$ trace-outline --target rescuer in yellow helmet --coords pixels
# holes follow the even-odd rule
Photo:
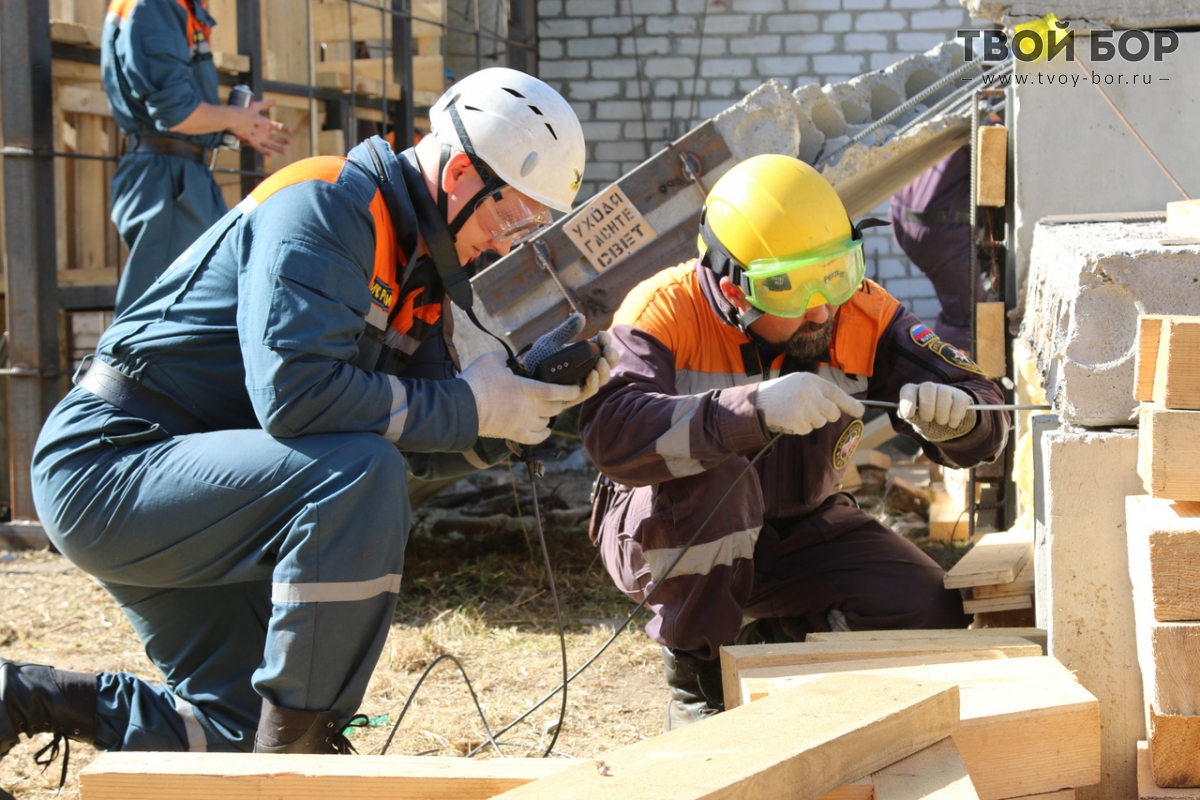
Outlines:
[[[796,158],[763,154],[735,166],[711,187],[700,222],[700,257],[660,272],[631,291],[617,312],[610,333],[620,357],[609,384],[581,408],[580,425],[586,448],[602,473],[593,508],[594,532],[604,561],[618,587],[639,601],[653,590],[648,634],[661,645],[671,694],[665,725],[672,729],[723,708],[718,651],[732,643],[799,641],[812,631],[836,629],[954,628],[969,625],[958,592],[943,589],[943,570],[920,550],[860,508],[838,485],[864,433],[860,398],[900,402],[891,422],[940,464],[963,468],[994,459],[1007,441],[1007,413],[970,408],[1003,401],[1001,390],[962,352],[944,342],[879,285],[864,278],[862,238],[834,190],[820,174]],[[746,465],[781,433],[750,473],[739,479]]]

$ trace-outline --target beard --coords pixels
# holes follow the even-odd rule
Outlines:
[[[828,318],[822,323],[805,323],[802,327],[795,331],[784,345],[785,352],[790,356],[801,361],[813,362],[826,355],[832,338],[834,315],[830,314]]]

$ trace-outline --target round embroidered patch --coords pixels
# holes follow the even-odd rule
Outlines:
[[[862,438],[864,431],[864,425],[861,420],[855,419],[844,431],[836,443],[833,452],[832,463],[835,470],[842,470],[847,464]]]

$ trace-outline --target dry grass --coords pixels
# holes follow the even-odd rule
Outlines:
[[[421,534],[438,513],[425,513],[409,548],[401,599],[391,631],[360,711],[371,718],[372,727],[351,732],[351,740],[361,754],[378,753],[422,671],[441,654],[452,654],[462,661],[493,731],[513,720],[554,688],[561,678],[560,645],[535,537],[530,547],[521,531],[501,535],[431,539]],[[81,671],[128,671],[153,682],[161,680],[119,608],[96,583],[59,556],[44,552],[0,553],[0,656]],[[659,733],[667,695],[658,649],[641,630],[645,616],[615,641],[598,662],[569,686],[567,718],[554,752],[584,758]],[[548,532],[548,542],[567,621],[567,659],[572,672],[611,635],[610,620],[624,617],[633,607],[614,587],[582,529]],[[462,755],[487,740],[464,680],[452,661],[442,661],[423,684],[387,752],[395,754]],[[31,756],[50,739],[43,734],[21,743],[0,762],[0,785],[19,798],[78,798],[78,771],[97,755],[91,747],[72,744],[68,785],[56,794],[61,761],[42,772]],[[560,708],[557,696],[500,738],[507,757],[539,756],[546,747]],[[589,476],[551,475],[543,485],[546,492],[555,486],[573,504],[586,496]],[[511,480],[506,470],[473,478],[479,484]],[[488,748],[477,757],[496,757]]]

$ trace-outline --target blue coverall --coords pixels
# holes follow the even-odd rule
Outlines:
[[[210,430],[174,436],[76,386],[53,411],[40,434],[33,463],[34,500],[50,539],[65,556],[98,579],[122,607],[168,684],[156,687],[125,673],[100,676],[98,748],[144,750],[250,750],[263,699],[292,710],[336,710],[344,722],[356,712],[388,632],[400,583],[410,518],[405,469],[425,479],[466,473],[499,460],[503,442],[477,439],[478,419],[472,390],[459,378],[439,320],[445,301],[428,276],[428,258],[414,259],[417,226],[411,219],[391,220],[365,148],[375,146],[393,181],[412,150],[397,156],[377,137],[355,148],[350,159],[319,157],[297,162],[272,176],[198,240],[101,338],[96,356],[184,407]],[[414,351],[399,377],[354,366],[369,325],[390,318],[388,340]],[[399,324],[407,314],[426,323]]]
[[[103,80],[113,116],[122,132],[141,136],[174,137],[211,150],[219,146],[222,132],[191,136],[170,132],[203,102],[219,104],[218,79],[207,37],[207,29],[216,24],[199,0],[112,0],[103,32],[101,59]],[[130,252],[115,296],[115,310],[118,314],[139,297],[178,255],[227,211],[223,195],[206,165],[180,156],[130,152],[121,159],[113,176],[111,218]]]

